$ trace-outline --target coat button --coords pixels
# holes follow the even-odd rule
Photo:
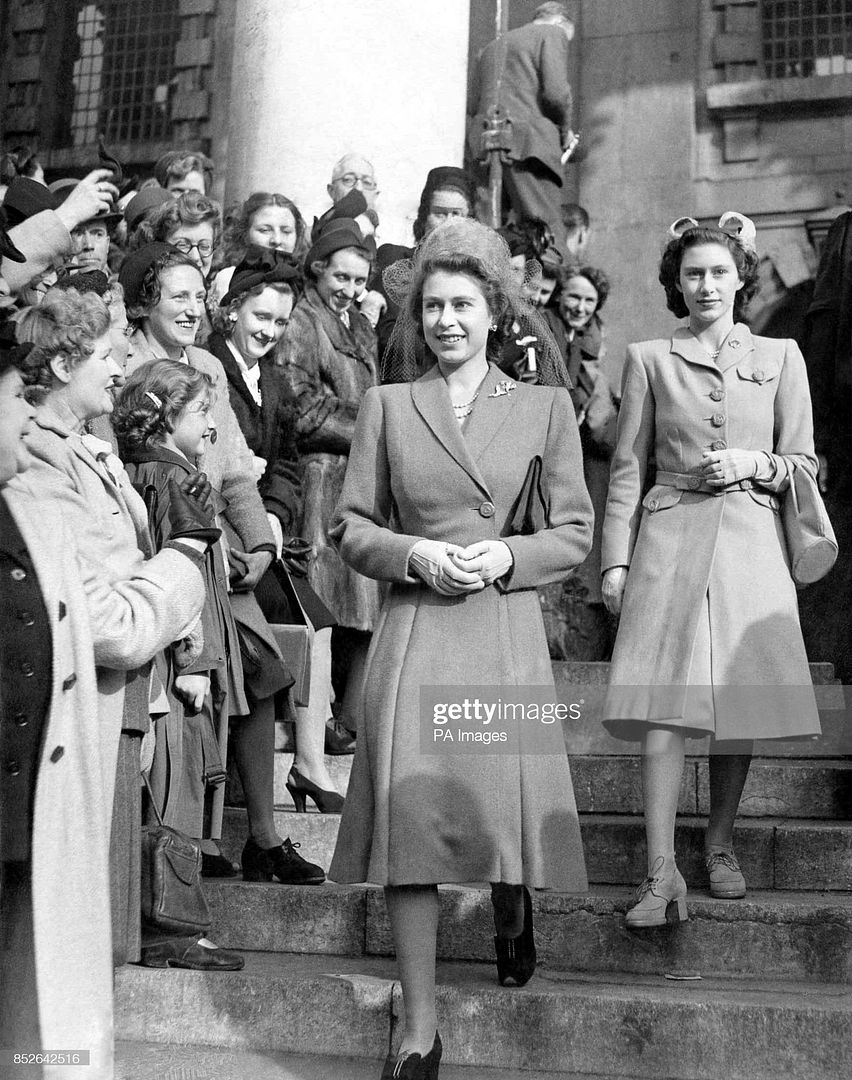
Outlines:
[[[489,501],[484,501],[479,507],[479,512],[482,517],[487,518],[493,517],[495,512],[495,507],[493,503]]]
[[[724,390],[718,388],[714,388],[711,392],[709,396],[714,402],[718,402],[723,400],[725,394]]]
[[[725,440],[716,440],[711,443],[710,449],[714,451],[718,451],[723,450],[727,448],[727,444]]]
[[[21,663],[20,668],[21,673],[27,678],[31,677],[34,673],[34,668],[30,663],[25,661]]]
[[[657,509],[659,504],[657,499],[653,499],[649,501],[648,506],[649,510],[653,512]]]
[[[701,480],[698,476],[694,476],[689,478],[688,482],[689,488],[694,490],[698,489],[701,485]]]
[[[52,752],[50,756],[50,760],[52,763],[56,763],[64,756],[65,750],[63,746],[57,746]]]
[[[64,692],[72,688],[76,684],[77,679],[76,673],[72,673],[63,681],[62,688]]]
[[[20,773],[20,763],[14,759],[8,759],[5,764],[6,772],[14,777]]]
[[[720,427],[724,425],[726,421],[725,415],[721,413],[716,413],[711,417],[711,422],[714,427]]]
[[[66,617],[67,610],[66,606],[64,602],[60,601],[58,607],[58,617],[60,621]]]
[[[759,368],[755,368],[753,372],[753,377],[756,382],[762,382],[765,377],[765,373],[763,369]]]
[[[740,347],[740,341],[737,339],[733,339],[728,343],[731,347],[735,349]]]
[[[15,725],[22,728],[27,726],[28,722],[27,714],[23,712],[19,712],[15,714],[14,721]]]
[[[19,611],[17,614],[19,619],[25,626],[30,627],[34,626],[35,619],[33,613],[29,611]]]
[[[25,580],[27,576],[26,571],[19,567],[16,567],[11,570],[10,574],[11,578],[15,581],[20,582]]]

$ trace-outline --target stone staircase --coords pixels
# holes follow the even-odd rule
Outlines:
[[[846,1080],[852,1065],[852,807],[852,730],[828,665],[811,665],[824,713],[824,738],[817,743],[761,744],[751,770],[735,841],[750,891],[742,902],[710,899],[701,858],[708,800],[707,764],[697,743],[684,771],[677,842],[679,864],[689,885],[689,921],[676,928],[630,932],[622,927],[622,915],[645,868],[639,759],[605,733],[596,716],[607,665],[554,664],[563,701],[585,693],[584,718],[566,731],[591,886],[588,895],[537,893],[532,900],[540,968],[525,989],[500,989],[493,962],[489,893],[486,887],[442,887],[439,939],[439,1009],[446,1080],[543,1080],[558,1076],[630,1080]],[[372,886],[291,887],[224,880],[209,883],[214,941],[247,952],[243,972],[217,975],[126,967],[117,974],[118,1076],[133,1080],[173,1077],[245,1080],[378,1077],[383,1056],[398,1043],[402,1007],[382,891]],[[336,815],[295,814],[283,783],[291,758],[282,754],[277,762],[278,826],[313,861],[328,865],[338,830]],[[243,810],[226,810],[225,852],[238,860],[245,830]],[[339,786],[345,789],[351,758],[331,759]]]

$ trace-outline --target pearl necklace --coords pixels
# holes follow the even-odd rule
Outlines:
[[[713,350],[710,349],[705,345],[694,331],[690,329],[690,333],[692,333],[696,340],[710,357],[715,361],[717,360],[727,339],[727,334],[724,340],[717,349]]]
[[[479,395],[479,391],[478,390],[469,401],[457,404],[453,403],[452,406],[457,419],[463,419],[470,415],[473,409],[473,406]]]

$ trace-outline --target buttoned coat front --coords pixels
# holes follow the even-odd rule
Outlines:
[[[561,725],[550,727],[548,749],[538,755],[487,752],[473,756],[421,751],[421,723],[432,738],[429,716],[421,717],[421,688],[439,687],[454,701],[474,687],[552,687],[553,682],[536,586],[561,579],[585,557],[591,543],[592,511],[583,481],[580,448],[573,408],[566,390],[517,384],[507,393],[498,393],[502,372],[491,366],[463,435],[455,419],[444,380],[435,366],[415,383],[383,386],[366,392],[333,531],[344,559],[361,573],[391,583],[369,650],[357,750],[330,876],[337,881],[369,881],[395,885],[433,882],[502,881],[575,890],[586,888],[581,840]],[[515,564],[505,585],[462,596],[440,596],[408,572],[411,549],[422,538],[465,545],[484,539],[505,539]],[[541,454],[548,527],[533,535],[510,535],[510,522],[530,461]]]
[[[100,552],[86,546],[86,517],[93,518],[91,503],[76,498],[62,478],[35,468],[11,481],[3,491],[33,561],[50,622],[53,657],[52,693],[36,787],[32,844],[32,885],[35,962],[40,1032],[44,1049],[89,1049],[91,1064],[82,1071],[93,1080],[113,1080],[112,965],[108,855],[117,748],[122,715],[124,671],[138,668],[189,625],[203,604],[202,575],[190,560],[173,549],[113,572],[100,559]],[[44,1067],[45,1080],[78,1077],[81,1066],[56,1064]]]
[[[671,339],[644,342],[629,346],[603,535],[602,568],[629,566],[605,712],[611,731],[633,739],[639,734],[633,721],[659,722],[714,733],[718,739],[790,737],[820,732],[780,514],[780,502],[794,467],[816,470],[810,398],[804,361],[795,342],[753,336],[745,325],[736,324],[715,362],[686,328],[677,330]],[[700,492],[702,452],[727,448],[765,452],[776,468],[774,477],[756,487],[745,485],[717,493]],[[676,487],[665,474],[678,474]]]

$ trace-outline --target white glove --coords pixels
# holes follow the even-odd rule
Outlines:
[[[280,558],[282,553],[284,540],[282,526],[278,517],[271,512],[267,512],[267,516],[270,527],[273,534],[276,550],[276,559]]]
[[[501,540],[484,540],[470,545],[464,549],[456,549],[451,559],[460,569],[470,573],[479,573],[485,585],[489,585],[506,574],[512,568],[514,561],[511,549]]]
[[[421,578],[434,592],[448,596],[478,591],[484,588],[484,582],[478,573],[470,573],[458,567],[452,559],[452,554],[461,550],[455,545],[424,539],[415,544],[409,557],[409,564],[411,571]]]
[[[267,460],[254,454],[252,463],[254,474],[254,479],[258,482],[262,478],[266,471],[267,465]]]
[[[703,451],[701,470],[707,483],[715,487],[722,487],[741,480],[756,477],[759,472],[767,473],[769,469],[767,455],[761,451],[753,451],[734,449],[728,449],[719,451]]]

